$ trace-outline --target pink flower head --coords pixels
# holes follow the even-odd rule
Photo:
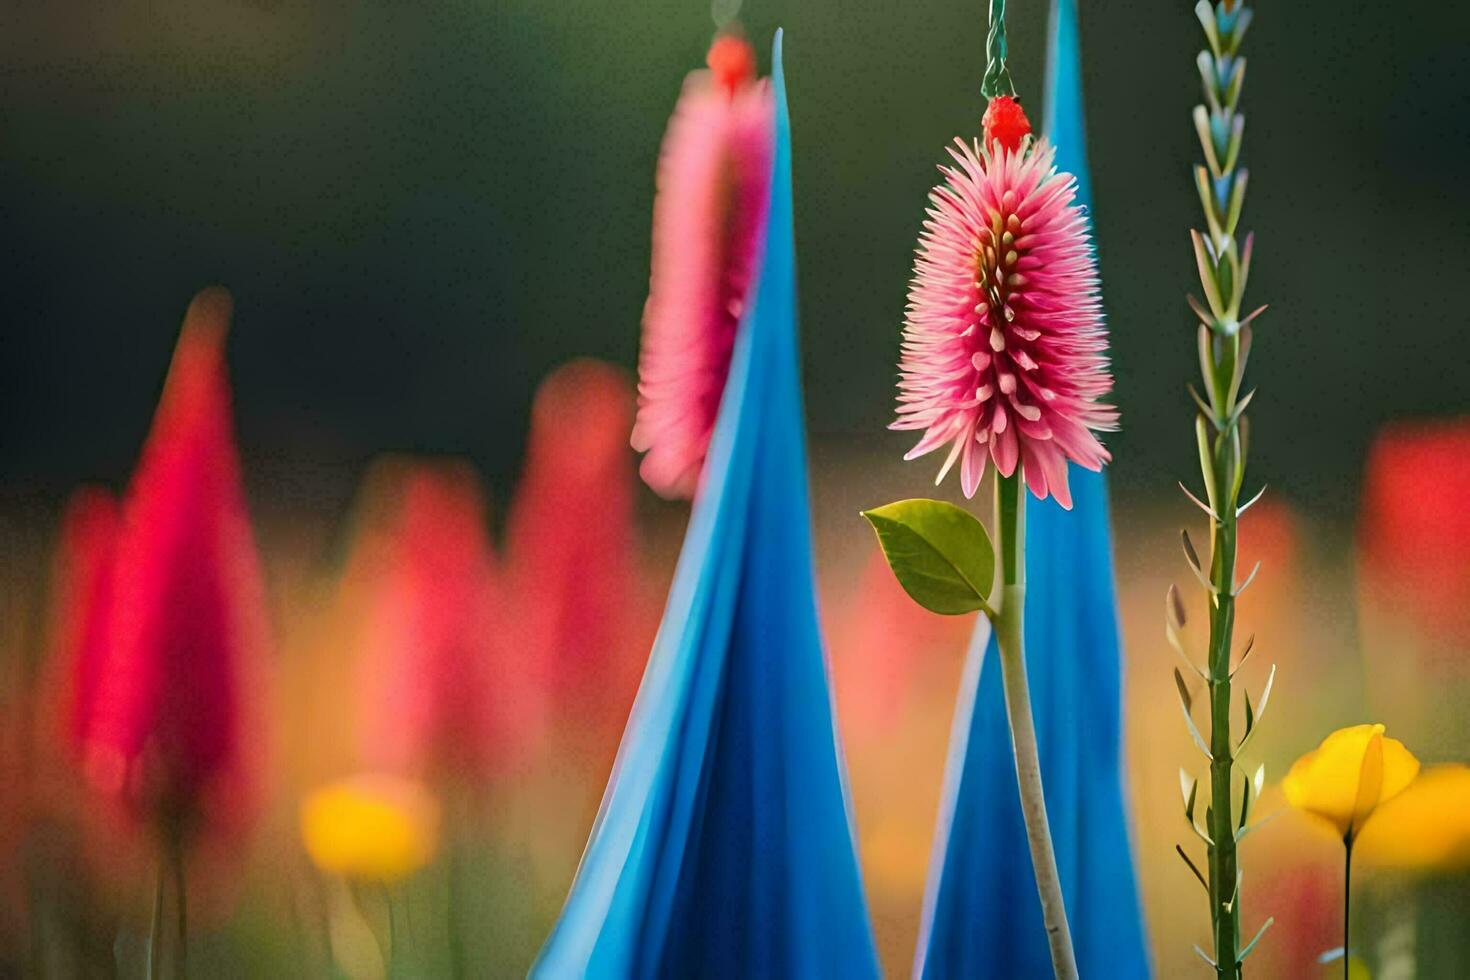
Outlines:
[[[644,313],[637,420],[631,439],[635,449],[646,453],[640,469],[644,479],[657,493],[670,498],[691,498],[697,486],[726,381],[736,330],[752,287],[767,210],[774,137],[774,106],[768,83],[754,78],[754,57],[747,43],[727,34],[717,39],[710,53],[711,71],[692,73],[686,81],[665,135],[656,176],[650,290]]]
[[[511,753],[519,720],[507,706],[517,696],[520,673],[516,665],[499,662],[504,649],[499,628],[499,586],[488,537],[484,500],[477,478],[467,465],[392,461],[377,466],[367,482],[365,523],[354,547],[347,577],[348,589],[363,588],[367,599],[362,666],[364,749],[373,766],[416,777],[478,781],[496,771]]]
[[[1116,428],[1117,410],[1097,401],[1111,388],[1097,270],[1083,209],[1075,203],[1076,179],[1053,168],[1054,148],[1023,137],[1014,151],[997,138],[986,146],[957,140],[949,151],[956,165],[939,168],[946,179],[932,191],[909,294],[900,365],[898,418],[892,429],[924,431],[907,460],[950,445],[938,481],[958,462],[965,496],[974,495],[989,460],[1007,477],[1020,465],[1032,494],[1071,507],[1066,461],[1097,471],[1111,457],[1093,433]]]
[[[518,663],[556,702],[556,717],[575,721],[583,732],[612,747],[626,719],[658,621],[655,594],[639,573],[634,522],[635,480],[628,442],[635,405],[631,383],[619,369],[591,360],[577,360],[556,369],[540,385],[534,399],[523,475],[507,520],[507,568],[517,613],[508,628],[514,637]]]
[[[111,584],[110,642],[90,683],[83,735],[87,776],[96,787],[120,795],[134,812],[179,831],[239,825],[246,812],[261,746],[257,728],[249,722],[249,691],[266,636],[263,586],[240,480],[223,346],[233,304],[223,289],[201,291],[189,307],[157,413],[124,502]]]

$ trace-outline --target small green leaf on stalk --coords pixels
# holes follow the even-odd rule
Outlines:
[[[1173,670],[1173,674],[1180,701],[1187,715],[1192,712],[1192,696],[1182,675],[1176,666]]]
[[[1223,54],[1220,44],[1220,37],[1213,9],[1208,0],[1201,0],[1195,7],[1194,11],[1202,26],[1209,42],[1212,51],[1217,59]]]
[[[1272,691],[1276,674],[1276,665],[1273,663],[1268,674],[1268,678],[1263,690],[1257,711],[1258,717],[1264,714]]]
[[[1224,223],[1224,230],[1227,235],[1234,236],[1237,227],[1242,213],[1248,178],[1248,171],[1244,167],[1233,174],[1230,196]]]
[[[1232,454],[1233,476],[1231,483],[1229,505],[1234,508],[1237,504],[1243,484],[1245,469],[1245,453],[1242,427],[1230,429],[1230,449]]]
[[[1236,407],[1229,421],[1230,424],[1233,424],[1241,419],[1254,396],[1257,389],[1253,389],[1238,401]]]
[[[1229,142],[1225,155],[1223,168],[1226,173],[1233,170],[1238,160],[1240,150],[1243,139],[1243,131],[1245,120],[1243,115],[1236,114],[1233,119]]]
[[[1247,825],[1252,799],[1252,788],[1253,784],[1250,777],[1246,776],[1243,781],[1241,812],[1238,824],[1238,828],[1242,828]]]
[[[1237,510],[1237,517],[1244,515],[1251,506],[1261,499],[1267,488],[1264,484],[1261,489],[1249,500],[1245,504],[1240,506]]]
[[[1211,53],[1201,50],[1195,61],[1201,77],[1204,94],[1209,103],[1212,112],[1219,112],[1222,108],[1217,95],[1218,82]]]
[[[912,498],[862,512],[876,533],[890,567],[906,592],[924,608],[947,616],[990,609],[986,601],[994,581],[994,548],[982,523],[969,512],[948,502]]]
[[[1197,955],[1206,962],[1211,969],[1215,969],[1217,966],[1216,961],[1209,956],[1197,943],[1192,948]]]
[[[1196,315],[1199,321],[1201,330],[1207,330],[1211,328],[1213,324],[1213,317],[1204,307],[1197,298],[1190,294],[1186,294],[1186,299],[1188,304]]]
[[[1182,492],[1199,508],[1207,515],[1218,523],[1219,519],[1216,514],[1215,511],[1197,497],[1179,480],[1178,484]]]
[[[1224,109],[1233,113],[1238,105],[1243,85],[1245,70],[1246,58],[1236,58],[1233,63],[1232,69],[1228,80],[1225,85]]]
[[[1187,621],[1186,610],[1177,587],[1171,584],[1167,593],[1167,605],[1166,610],[1169,614],[1171,623],[1178,629],[1182,629]]]
[[[1248,27],[1252,19],[1252,10],[1248,8],[1242,8],[1237,16],[1235,25],[1228,42],[1228,49],[1225,53],[1234,56],[1238,50]]]
[[[1239,597],[1248,587],[1252,583],[1259,571],[1261,566],[1261,561],[1257,560],[1246,580],[1242,583],[1234,590],[1233,595]]]
[[[1209,761],[1213,761],[1213,756],[1193,720],[1185,701],[1181,698],[1180,702],[1183,716],[1189,731],[1196,745]]]
[[[1236,323],[1234,332],[1236,336],[1233,342],[1235,346],[1233,353],[1233,371],[1226,401],[1227,405],[1235,405],[1242,385],[1253,341],[1252,332],[1241,324]],[[1238,297],[1234,306],[1238,310]]]
[[[1208,173],[1204,166],[1195,166],[1196,187],[1212,240],[1218,240],[1224,237],[1224,230],[1215,204]]]
[[[1241,326],[1244,327],[1246,326],[1267,309],[1269,304],[1263,304],[1241,320]]]
[[[1215,280],[1216,261],[1206,243],[1206,239],[1197,230],[1191,229],[1191,237],[1194,248],[1199,276],[1206,300],[1216,320],[1226,320],[1226,308]]]
[[[1207,882],[1205,878],[1198,868],[1189,857],[1180,844],[1176,844],[1175,850],[1197,879],[1208,894],[1209,890]]]
[[[1255,638],[1253,633],[1248,639],[1241,655],[1234,669],[1229,673],[1233,679],[1235,673],[1243,666],[1253,651],[1254,642]]]
[[[1215,419],[1213,409],[1206,403],[1193,384],[1187,384],[1186,387],[1188,392],[1202,414],[1206,415],[1218,432],[1220,428],[1218,421]]]
[[[1239,281],[1242,294],[1244,290],[1245,284],[1248,279],[1253,249],[1254,233],[1250,232],[1246,236],[1243,248],[1241,251]]]
[[[1184,551],[1189,562],[1197,569],[1201,568],[1201,561],[1193,545],[1187,530],[1181,528],[1181,538]]]
[[[1181,796],[1184,806],[1186,819],[1192,823],[1197,796],[1198,782],[1188,771],[1181,767],[1179,773]]]
[[[1267,930],[1274,922],[1274,917],[1268,917],[1268,918],[1255,936],[1240,952],[1237,959],[1237,964],[1243,963],[1244,960],[1253,950]],[[1243,10],[1243,14],[1249,12]]]
[[[1206,495],[1209,505],[1208,511],[1213,517],[1221,512],[1215,493],[1216,474],[1207,425],[1203,417],[1197,417],[1196,422],[1197,444],[1202,475],[1205,483]],[[1216,523],[1220,522],[1217,516]]]
[[[1273,687],[1276,674],[1276,665],[1273,664],[1269,672],[1267,681],[1262,693],[1260,702],[1253,712],[1248,692],[1245,697],[1246,707],[1246,728],[1236,748],[1237,755],[1245,748],[1253,735],[1260,717],[1264,714]]]

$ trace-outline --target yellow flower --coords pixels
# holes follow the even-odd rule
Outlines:
[[[311,794],[301,805],[300,827],[303,844],[313,863],[323,871],[359,879],[388,883],[408,877],[429,862],[437,845],[438,807],[432,796],[417,782],[379,775],[363,775],[332,783]]]
[[[1379,866],[1423,871],[1464,869],[1470,866],[1470,767],[1463,765],[1441,765],[1426,769],[1409,788],[1382,807],[1360,839],[1358,847],[1365,860]]]
[[[1419,770],[1419,762],[1399,741],[1384,736],[1385,726],[1376,724],[1347,727],[1332,733],[1317,748],[1298,759],[1283,781],[1282,787],[1287,800],[1295,807],[1330,822],[1346,841],[1351,841],[1378,806],[1401,792],[1413,781]]]

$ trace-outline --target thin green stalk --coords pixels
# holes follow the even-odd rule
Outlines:
[[[164,894],[166,878],[162,860],[160,860],[156,875],[150,930],[148,953],[148,975],[151,980],[161,980],[162,975],[161,958]]]
[[[1236,756],[1256,721],[1247,693],[1245,732],[1237,738],[1230,727],[1233,700],[1232,665],[1236,602],[1237,527],[1247,455],[1245,409],[1251,395],[1242,389],[1251,343],[1254,314],[1242,315],[1242,303],[1250,268],[1251,236],[1240,242],[1238,230],[1248,174],[1238,166],[1245,119],[1238,109],[1246,65],[1238,50],[1253,15],[1240,0],[1202,0],[1194,7],[1209,46],[1197,59],[1205,100],[1193,113],[1204,162],[1194,173],[1207,228],[1191,234],[1204,300],[1189,300],[1199,320],[1197,341],[1203,391],[1194,394],[1200,410],[1195,425],[1200,465],[1207,503],[1199,501],[1210,519],[1210,551],[1208,563],[1209,647],[1203,672],[1208,687],[1210,800],[1206,815],[1208,882],[1216,980],[1237,980],[1241,975],[1241,874],[1237,853],[1237,836],[1245,831],[1253,783],[1245,780],[1238,823],[1232,797]],[[1185,554],[1202,578],[1206,576],[1186,535]],[[1190,700],[1182,678],[1178,680],[1186,716]],[[1170,617],[1175,629],[1183,622],[1181,605]],[[1193,820],[1193,793],[1186,800],[1186,815]]]
[[[1230,665],[1234,618],[1233,582],[1236,552],[1236,525],[1233,502],[1224,509],[1229,518],[1216,522],[1211,580],[1220,591],[1210,616],[1211,803],[1209,814],[1210,837],[1215,844],[1209,849],[1217,977],[1232,980],[1239,976],[1240,906],[1237,884],[1239,879],[1233,812],[1230,802],[1234,762],[1230,715],[1232,692]]]
[[[1024,491],[1019,468],[1012,476],[996,478],[996,524],[1001,560],[1001,599],[993,620],[1001,662],[1003,685],[1023,815],[1055,976],[1061,980],[1076,980],[1078,973],[1048,821],[1024,656],[1025,559],[1024,554]]]
[[[183,842],[179,834],[173,834],[169,844],[169,860],[174,878],[174,889],[176,905],[176,926],[175,977],[179,980],[186,980],[188,975],[187,904],[186,872]]]
[[[1345,839],[1344,915],[1343,934],[1343,974],[1344,980],[1350,980],[1350,925],[1351,903],[1351,882],[1353,839],[1350,833]]]

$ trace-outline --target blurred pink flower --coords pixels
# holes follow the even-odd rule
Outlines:
[[[627,444],[635,407],[631,385],[621,371],[593,360],[578,360],[557,369],[541,383],[533,403],[524,471],[507,519],[507,589],[516,612],[508,628],[519,663],[554,700],[558,718],[571,719],[612,748],[628,712],[657,624],[657,607],[639,566],[635,545],[633,460]]]
[[[974,625],[973,617],[936,615],[915,603],[898,582],[879,548],[873,547],[853,593],[830,605],[839,611],[829,622],[834,680],[843,728],[864,739],[890,738],[903,719],[904,707],[920,692],[922,675],[932,672],[931,662],[948,668],[962,654]]]
[[[362,589],[366,596],[363,667],[362,732],[366,739],[365,752],[374,767],[422,778],[480,781],[514,760],[527,720],[522,701],[524,666],[503,660],[508,651],[501,633],[499,583],[488,540],[484,499],[477,479],[467,464],[388,461],[370,474],[366,496],[367,523],[358,536],[345,582],[349,590]]]
[[[653,489],[665,497],[692,497],[696,489],[726,381],[737,326],[752,288],[767,208],[774,135],[774,108],[768,83],[754,78],[754,56],[745,42],[728,35],[717,39],[708,57],[712,71],[692,73],[687,79],[663,141],[656,179],[650,289],[644,313],[637,423],[632,435],[633,448],[645,453],[641,474]]]
[[[1024,139],[1014,152],[995,139],[986,146],[957,139],[949,151],[956,165],[940,167],[946,179],[932,191],[910,289],[901,355],[898,418],[891,428],[924,432],[906,460],[951,445],[938,480],[958,461],[963,492],[973,497],[989,460],[1007,477],[1021,464],[1032,494],[1070,507],[1066,461],[1097,471],[1110,457],[1093,433],[1116,428],[1117,410],[1098,401],[1111,387],[1097,269],[1083,209],[1075,203],[1076,179],[1053,168],[1054,152],[1045,139],[1033,144]]]
[[[240,480],[223,347],[233,305],[227,291],[212,288],[196,295],[188,310],[160,404],[124,502],[111,584],[112,602],[109,620],[105,650],[77,659],[76,691],[85,692],[79,726],[90,783],[123,798],[133,812],[173,832],[241,828],[249,813],[261,752],[260,730],[250,715],[256,664],[266,639],[263,585]]]

